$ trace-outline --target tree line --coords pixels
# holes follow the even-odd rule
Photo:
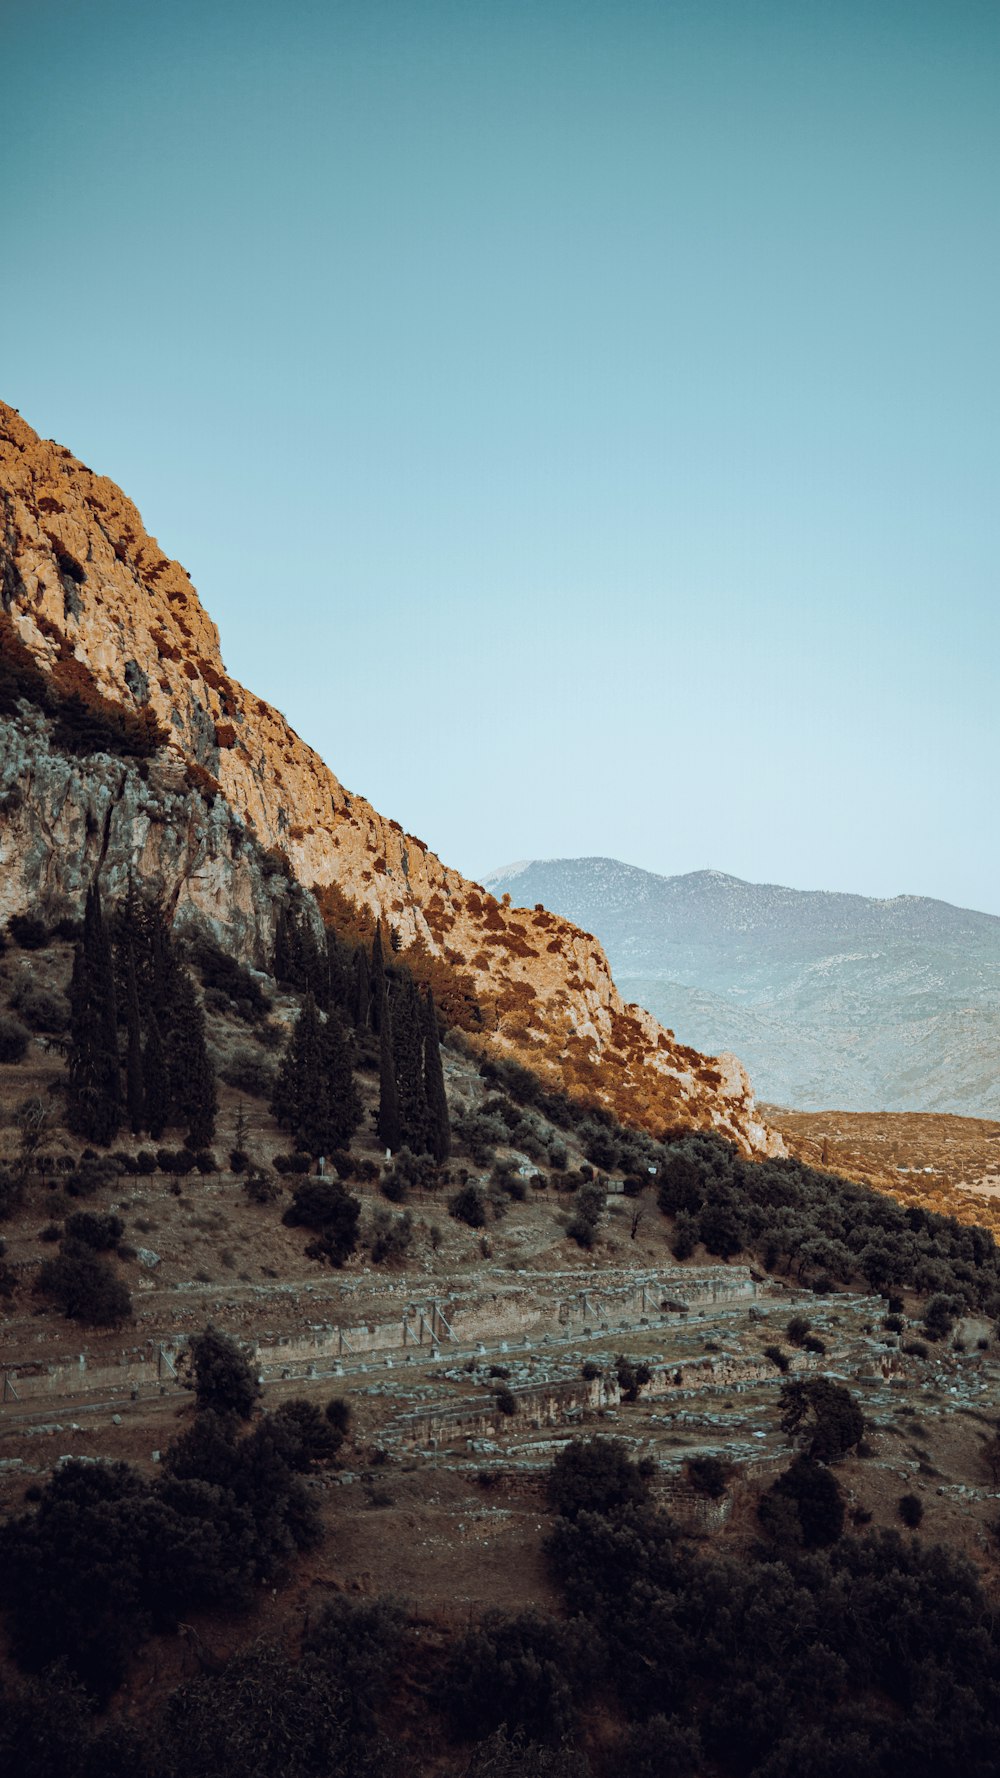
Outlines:
[[[440,1047],[440,1029],[432,989],[420,990],[406,966],[385,954],[381,922],[377,922],[371,946],[346,947],[329,928],[320,943],[306,921],[283,908],[278,920],[273,965],[276,980],[304,991],[305,999],[279,1072],[271,1107],[279,1124],[291,1132],[297,1144],[315,1156],[346,1148],[360,1122],[361,1110],[352,1075],[353,1049],[344,1027],[352,1030],[355,1044],[377,1045],[379,1077],[378,1138],[388,1149],[430,1154],[439,1165],[450,1156],[451,1135]]]
[[[201,1150],[213,1140],[217,1107],[216,1080],[207,1051],[204,1014],[192,975],[183,964],[162,907],[155,900],[141,896],[130,881],[128,892],[110,922],[105,916],[97,883],[87,892],[81,936],[75,946],[70,991],[70,1023],[67,1056],[67,1119],[70,1129],[106,1148],[125,1122],[136,1135],[146,1131],[155,1141],[169,1125],[185,1129],[187,1146]]]
[[[833,1466],[854,1432],[849,1401],[817,1401],[810,1428],[790,1397],[781,1412],[800,1454],[761,1500],[759,1539],[748,1550],[714,1554],[685,1538],[655,1499],[656,1464],[634,1461],[620,1439],[574,1439],[562,1448],[545,1481],[550,1522],[544,1551],[558,1606],[488,1611],[467,1628],[431,1639],[393,1603],[336,1595],[279,1647],[259,1640],[224,1660],[206,1655],[199,1674],[141,1716],[96,1716],[142,1637],[168,1630],[191,1608],[239,1612],[296,1551],[308,1549],[319,1531],[302,1475],[335,1457],[345,1427],[342,1403],[326,1414],[302,1401],[257,1418],[255,1381],[225,1338],[207,1330],[196,1344],[198,1416],[166,1453],[163,1475],[150,1484],[124,1464],[65,1464],[2,1537],[1,1585],[17,1662],[33,1678],[8,1685],[0,1714],[0,1758],[38,1778],[209,1778],[229,1769],[253,1778],[394,1778],[425,1769],[459,1778],[796,1778],[995,1778],[1000,1711],[1000,1627],[972,1567],[944,1549],[892,1531],[842,1535]],[[839,1435],[820,1456],[814,1434],[832,1421]]]

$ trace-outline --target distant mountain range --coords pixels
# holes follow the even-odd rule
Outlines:
[[[542,904],[593,932],[605,947],[621,993],[645,1007],[683,1041],[707,1052],[733,1050],[746,1064],[760,1099],[801,1109],[918,1110],[1000,1117],[1000,918],[916,895],[884,900],[750,883],[714,870],[665,877],[607,858],[528,860],[491,873],[485,884],[498,896],[508,892],[514,905]]]

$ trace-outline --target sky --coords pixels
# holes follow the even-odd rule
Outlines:
[[[122,485],[165,550],[185,564],[219,628],[228,671],[278,706],[344,782],[473,878],[517,858],[605,854],[667,874],[712,866],[749,879],[883,896],[918,892],[1000,914],[1000,585],[1000,276],[1000,7],[971,0],[678,0],[157,0],[0,0],[5,116],[0,152],[0,392],[34,426]]]

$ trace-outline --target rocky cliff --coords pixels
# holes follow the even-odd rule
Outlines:
[[[118,707],[154,715],[170,738],[153,760],[128,765],[100,753],[74,763],[52,751],[39,720],[25,712],[6,727],[0,845],[4,915],[42,902],[75,904],[93,868],[119,879],[131,867],[154,880],[186,915],[207,917],[236,950],[252,955],[266,939],[275,891],[266,860],[286,859],[299,885],[332,886],[395,929],[402,950],[421,945],[466,979],[484,1012],[483,1041],[654,1129],[678,1122],[718,1128],[752,1152],[781,1152],[781,1141],[757,1117],[747,1075],[734,1057],[706,1058],[677,1042],[640,1008],[623,1004],[597,940],[542,907],[516,910],[444,865],[426,846],[344,787],[278,712],[228,677],[215,630],[184,568],[164,556],[124,493],[51,441],[42,441],[14,410],[0,403],[0,597],[21,641],[47,674],[78,674]]]

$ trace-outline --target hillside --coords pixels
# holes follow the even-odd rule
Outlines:
[[[772,1102],[812,1111],[833,1105],[860,1111],[921,1111],[985,1117],[1000,1116],[1000,918],[908,894],[886,900],[749,883],[713,870],[666,878],[608,858],[533,861],[491,873],[487,883],[498,894],[509,892],[514,903],[541,901],[566,917],[591,927],[601,940],[622,990],[701,1048],[732,1048],[743,1057],[761,1094]]]
[[[131,869],[161,889],[179,921],[201,920],[245,961],[264,962],[271,935],[259,864],[249,862],[245,838],[308,889],[333,890],[370,920],[379,915],[403,952],[437,959],[475,1008],[481,1041],[521,1058],[573,1093],[600,1097],[653,1130],[681,1121],[719,1129],[753,1152],[780,1152],[781,1141],[756,1118],[749,1078],[731,1055],[708,1059],[667,1035],[647,1012],[622,1000],[598,941],[544,908],[517,912],[443,864],[427,846],[345,788],[277,711],[232,680],[225,671],[217,632],[183,567],[165,557],[122,490],[51,441],[42,441],[14,410],[0,403],[0,585],[13,648],[21,644],[62,696],[107,700],[159,746],[144,767],[67,759],[58,739],[12,698],[0,753],[2,917],[30,909],[48,915],[76,908],[95,868],[109,897],[121,896]]]

